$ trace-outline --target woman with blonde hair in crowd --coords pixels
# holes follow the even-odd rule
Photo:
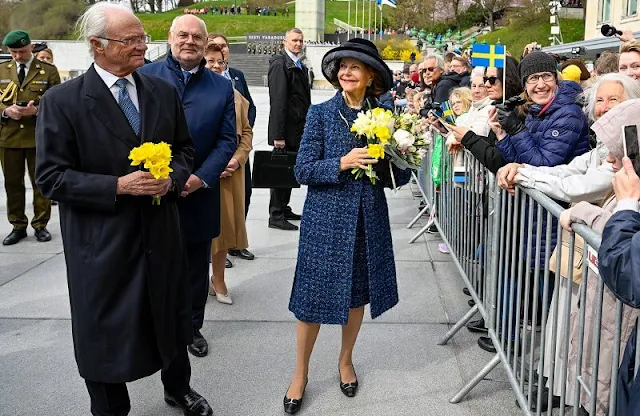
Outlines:
[[[220,178],[220,199],[221,203],[220,212],[220,235],[213,240],[211,250],[213,275],[210,283],[209,294],[216,297],[217,302],[230,305],[234,302],[229,295],[225,281],[225,266],[227,251],[231,249],[246,249],[248,245],[245,221],[245,187],[244,167],[252,148],[253,133],[248,118],[249,103],[238,91],[234,89],[238,145],[237,149]],[[205,53],[206,67],[221,75],[227,67],[227,63],[224,59],[220,45],[211,43],[207,47]]]

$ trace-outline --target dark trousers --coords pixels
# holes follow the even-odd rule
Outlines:
[[[289,206],[292,188],[279,188],[275,189],[270,189],[270,198],[269,209],[270,219],[275,220],[279,220],[283,219],[286,212],[292,210]]]
[[[201,243],[186,244],[188,260],[192,299],[192,320],[194,329],[201,329],[203,325],[205,307],[208,295],[209,279],[209,268],[211,252],[211,241]]]
[[[31,222],[32,227],[37,229],[46,227],[51,215],[51,202],[42,195],[36,185],[34,177],[36,152],[36,148],[0,148],[0,162],[4,175],[5,188],[7,197],[7,211],[8,219],[14,229],[26,229],[28,225],[28,219],[25,213],[25,203],[26,193],[24,180],[26,163],[33,190],[33,198],[34,216]]]
[[[91,414],[95,416],[124,416],[128,415],[131,408],[126,383],[105,383],[86,380],[85,381],[91,400]],[[174,397],[180,397],[189,392],[189,387],[191,372],[190,364],[186,348],[182,348],[181,350],[170,364],[162,370],[161,377],[165,391]]]
[[[247,217],[251,198],[252,194],[252,186],[251,167],[248,159],[245,165],[245,218]]]

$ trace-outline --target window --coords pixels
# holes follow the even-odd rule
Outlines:
[[[611,0],[599,0],[599,22],[602,23],[610,22],[611,18]]]
[[[626,16],[637,16],[638,12],[638,0],[627,0],[626,12]]]

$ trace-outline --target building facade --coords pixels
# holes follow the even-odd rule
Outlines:
[[[585,40],[593,39],[602,36],[600,31],[602,24],[608,24],[613,26],[620,30],[630,30],[634,32],[640,31],[640,15],[639,4],[640,0],[587,0],[585,10],[586,10],[585,23]]]

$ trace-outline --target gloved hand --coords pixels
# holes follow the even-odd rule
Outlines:
[[[524,121],[515,109],[526,102],[526,101],[519,96],[514,96],[507,100],[502,104],[495,105],[497,113],[498,121],[506,133],[512,136],[520,132],[525,129]]]

